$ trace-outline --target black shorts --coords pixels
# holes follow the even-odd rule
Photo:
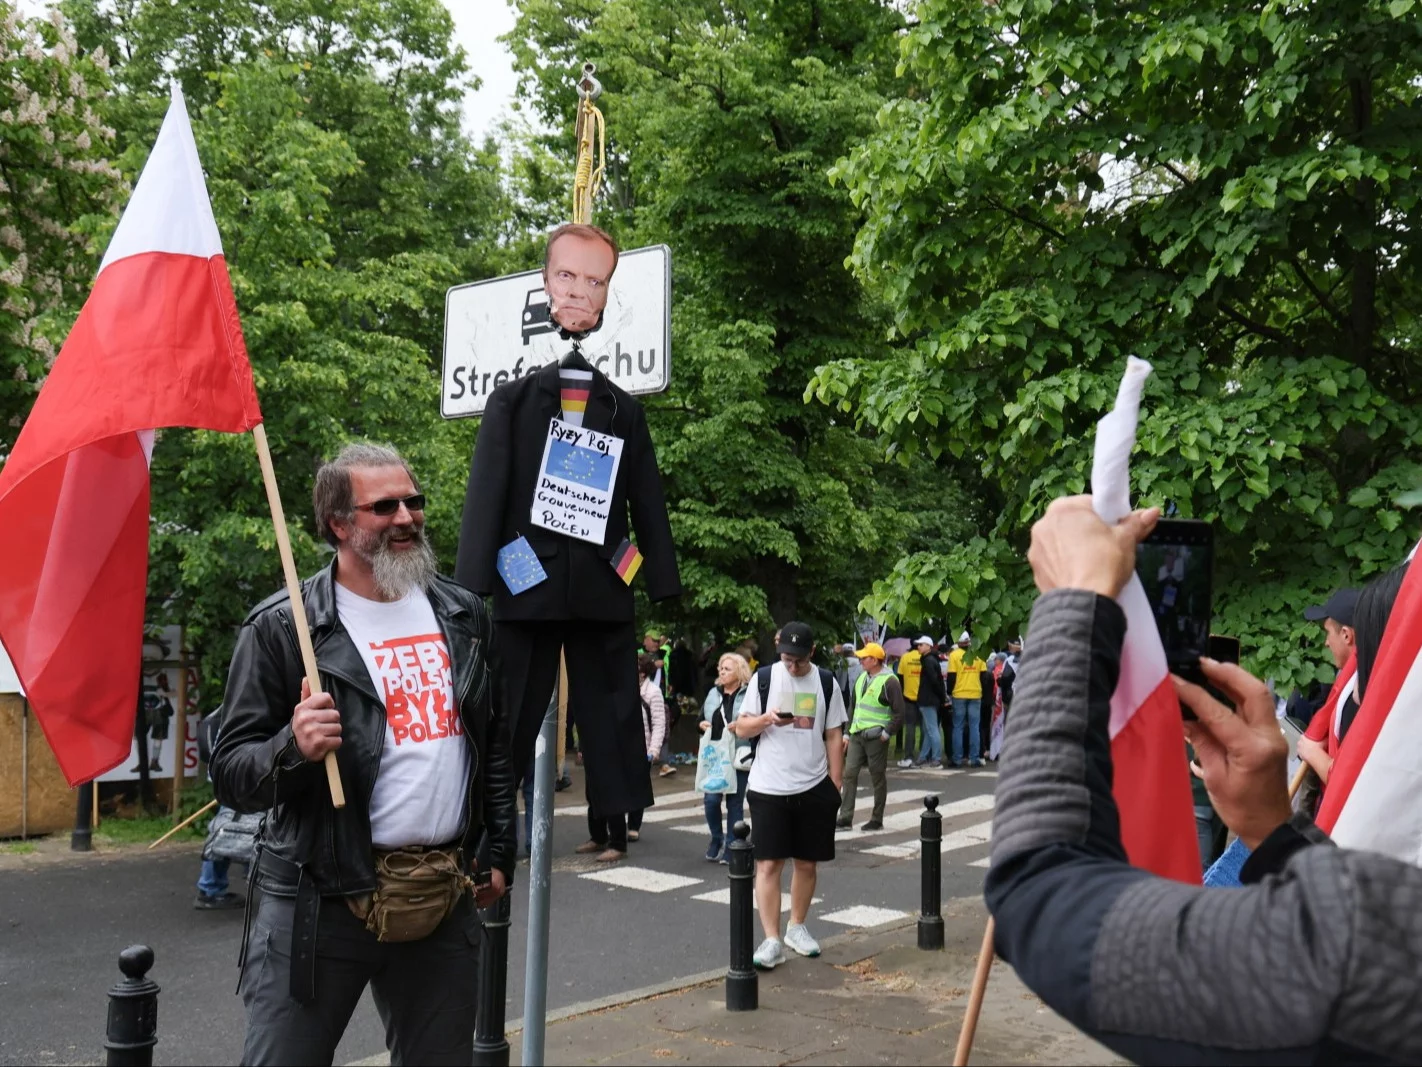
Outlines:
[[[801,794],[779,795],[747,791],[746,799],[751,809],[753,824],[751,839],[755,860],[774,860],[793,859],[811,862],[826,862],[835,859],[835,824],[841,801],[840,793],[828,776],[815,787]]]

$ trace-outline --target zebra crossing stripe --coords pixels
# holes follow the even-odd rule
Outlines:
[[[992,824],[990,820],[972,826],[957,830],[943,836],[940,849],[941,853],[945,853],[982,844],[988,843]],[[865,853],[893,858],[906,858],[919,854],[921,842],[915,841],[903,844],[888,844],[861,850]]]
[[[703,794],[695,790],[690,790],[661,796],[657,798],[654,807],[648,809],[643,821],[661,821],[652,819],[652,813],[675,807],[692,804],[703,799]],[[555,807],[555,816],[586,816],[588,812],[587,804],[560,806]],[[663,819],[674,817],[669,815]]]
[[[580,877],[589,880],[607,884],[614,887],[634,889],[652,893],[662,893],[703,883],[700,879],[671,874],[641,867],[620,865],[609,869],[584,873]]]
[[[693,895],[690,899],[726,905],[730,905],[730,891],[729,886],[709,892]],[[789,893],[782,893],[782,911],[788,910],[791,906]],[[811,902],[812,906],[822,903],[822,898],[813,897]]]
[[[886,908],[863,905],[856,905],[820,916],[821,920],[847,926],[865,928],[877,926],[903,918],[907,913]]]

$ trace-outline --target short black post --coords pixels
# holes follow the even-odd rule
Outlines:
[[[923,950],[941,950],[944,946],[944,922],[941,915],[941,860],[942,816],[937,810],[939,798],[933,794],[924,798],[925,809],[921,816],[920,838],[922,851],[921,890],[921,910],[917,924],[917,946]]]
[[[76,811],[75,822],[71,835],[71,850],[78,852],[90,851],[92,847],[92,818],[93,790],[97,787],[93,781],[81,784],[76,791]]]
[[[753,850],[748,838],[750,828],[746,822],[740,820],[733,828],[734,841],[728,846],[730,891],[730,966],[726,976],[726,1003],[728,1011],[749,1011],[758,1009],[758,975],[753,965],[754,939],[754,873]]]
[[[119,966],[125,978],[110,988],[105,1046],[108,1067],[151,1067],[157,1038],[156,1026],[158,985],[146,976],[154,963],[154,954],[150,947],[134,944],[119,955]]]
[[[476,1013],[473,1062],[478,1067],[508,1067],[511,1047],[505,1036],[505,1018],[507,995],[508,944],[511,910],[510,894],[504,894],[492,908],[481,912],[483,931],[479,963],[479,996]]]

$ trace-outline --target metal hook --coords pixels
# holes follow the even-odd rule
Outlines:
[[[594,76],[597,67],[591,62],[585,62],[582,67],[582,77],[577,84],[581,97],[587,100],[594,100],[601,96],[602,88],[601,84]]]

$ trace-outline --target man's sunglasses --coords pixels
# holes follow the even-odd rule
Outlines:
[[[397,512],[402,502],[409,512],[421,512],[425,509],[426,498],[424,494],[415,494],[404,498],[388,498],[377,500],[370,503],[353,505],[356,510],[367,511],[379,516],[385,517],[393,515]]]

